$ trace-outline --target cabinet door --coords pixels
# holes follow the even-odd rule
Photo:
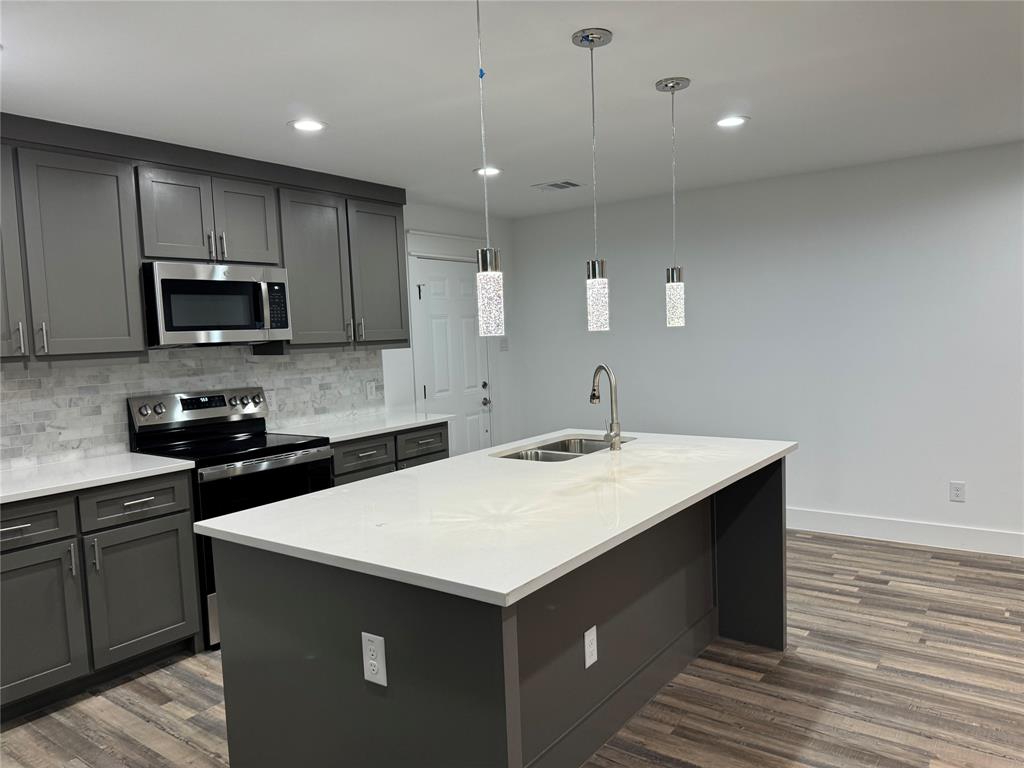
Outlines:
[[[218,241],[219,256],[223,261],[280,264],[280,251],[276,189],[271,186],[242,181],[214,177],[212,181],[214,212]]]
[[[128,352],[144,349],[135,185],[129,163],[31,150],[18,150],[29,288],[34,323],[33,336],[36,355]]]
[[[348,205],[348,219],[357,341],[406,341],[409,337],[404,226],[402,208],[398,206],[349,200]]]
[[[0,227],[0,321],[0,357],[28,355],[30,327],[25,299],[25,290],[22,266],[22,242],[17,213],[13,159],[13,149],[4,145],[0,150]]]
[[[350,267],[345,201],[330,195],[281,190],[281,221],[284,263],[288,271],[290,295],[302,298],[292,303],[291,312],[293,335],[291,344],[341,343],[354,340],[354,331],[351,300]]]
[[[156,259],[179,259],[212,260],[215,256],[214,214],[211,177],[181,171],[142,166],[138,170],[139,196],[144,256]]]
[[[84,536],[87,581],[94,662],[97,669],[194,634],[198,629],[194,547],[190,513],[180,513],[161,518]]]
[[[5,704],[88,673],[88,656],[81,580],[82,566],[77,539],[68,539],[4,554],[0,568],[0,592],[3,608],[3,621],[0,625],[0,698]]]

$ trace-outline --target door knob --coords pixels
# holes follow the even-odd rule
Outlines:
[[[480,403],[484,406],[488,406],[490,405],[492,401],[488,397],[484,397]]]

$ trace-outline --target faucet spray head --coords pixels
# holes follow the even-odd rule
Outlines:
[[[600,392],[598,387],[593,387],[590,394],[590,404],[600,404]]]

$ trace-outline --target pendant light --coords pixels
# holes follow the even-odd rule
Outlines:
[[[658,80],[655,85],[657,91],[671,93],[672,158],[671,166],[672,176],[672,244],[673,266],[666,269],[665,299],[666,303],[666,327],[685,327],[685,293],[682,269],[678,264],[677,247],[676,164],[677,160],[675,110],[675,93],[686,88],[691,84],[688,77],[670,77]]]
[[[602,28],[586,28],[573,33],[572,40],[574,45],[588,49],[590,60],[590,74],[592,118],[592,174],[593,204],[594,258],[587,261],[586,269],[587,331],[606,331],[610,330],[609,305],[609,290],[605,260],[598,257],[597,200],[596,106],[594,72],[594,49],[609,44],[612,39],[612,31]]]
[[[503,279],[500,263],[500,250],[491,247],[489,217],[488,179],[491,174],[486,171],[490,168],[487,161],[485,117],[484,83],[485,71],[483,66],[480,6],[480,0],[476,0],[476,10],[481,142],[482,163],[480,176],[483,182],[485,230],[486,247],[477,250],[477,267],[476,284],[478,316],[478,332],[481,337],[503,336],[505,332],[504,323]]]

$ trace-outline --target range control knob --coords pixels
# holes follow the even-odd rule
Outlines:
[[[245,407],[249,405],[250,401],[248,396],[243,395],[241,398],[241,403],[243,407]]]
[[[238,406],[239,402],[239,400],[237,396],[233,396],[228,400],[229,404],[233,407]]]
[[[151,408],[148,404],[144,404],[139,407],[138,411],[141,416],[145,417],[149,416],[151,412]]]
[[[263,397],[258,393],[253,395],[252,399],[253,405],[259,406],[263,401]]]
[[[159,416],[164,414],[167,410],[162,402],[156,404],[153,409],[155,414]]]

